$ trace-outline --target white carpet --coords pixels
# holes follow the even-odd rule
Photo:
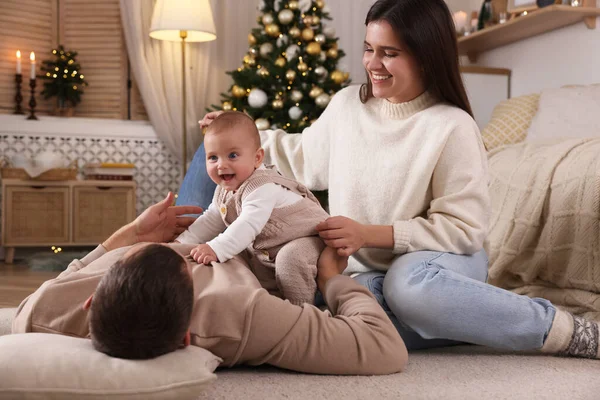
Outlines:
[[[271,400],[280,399],[298,400],[303,399],[338,399],[343,400],[368,399],[495,400],[500,399],[521,400],[600,400],[600,360],[593,360],[555,357],[535,353],[521,354],[509,353],[478,346],[458,346],[410,353],[408,370],[401,374],[374,377],[352,376],[324,376],[294,373],[269,367],[224,369],[217,371],[218,379],[198,400],[249,399]],[[10,325],[15,309],[0,309],[0,335],[10,333]]]

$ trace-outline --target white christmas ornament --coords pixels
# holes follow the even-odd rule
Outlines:
[[[263,90],[256,88],[251,90],[248,96],[248,102],[251,107],[256,108],[260,108],[265,106],[267,102],[267,95]]]
[[[275,1],[274,8],[274,9],[277,13],[280,9],[281,7],[281,2],[279,1]]]
[[[335,28],[331,26],[327,26],[323,28],[323,33],[329,38],[334,38],[336,33]]]
[[[321,108],[325,108],[329,102],[330,101],[330,97],[328,94],[324,93],[320,95],[315,99],[315,104]]]
[[[270,14],[264,14],[262,17],[262,21],[264,25],[268,25],[273,23],[274,21],[274,19],[272,15]]]
[[[310,10],[310,9],[312,5],[312,0],[299,0],[298,3],[298,8],[303,12],[301,13],[305,13]]]
[[[323,34],[317,34],[315,37],[315,41],[318,43],[322,44],[325,43],[326,39],[325,35]]]
[[[327,71],[326,68],[322,66],[319,66],[314,69],[315,74],[319,76],[320,77],[326,76],[327,75]]]
[[[295,106],[294,106],[289,109],[288,114],[292,120],[297,120],[301,117],[303,113],[301,109],[299,107]]]
[[[295,102],[297,102],[301,101],[303,97],[303,93],[300,91],[296,90],[292,90],[290,94],[290,99]]]
[[[258,130],[268,130],[270,125],[268,120],[263,118],[259,118],[255,120],[255,124]]]
[[[331,9],[328,4],[324,4],[326,5],[322,8],[322,12],[328,14],[332,13],[331,12]]]
[[[286,25],[293,21],[294,15],[293,11],[288,9],[284,9],[279,12],[278,17],[279,21],[283,24]]]
[[[260,46],[260,54],[262,57],[266,57],[273,51],[273,47],[272,43],[268,42],[264,43]]]
[[[270,129],[275,130],[279,129],[279,126],[276,124],[272,124],[274,125],[271,125]]]
[[[264,0],[260,0],[257,7],[258,11],[262,11],[264,9],[265,5],[265,4]]]
[[[324,62],[327,59],[326,52],[322,51],[319,56],[319,60],[320,62]]]
[[[288,47],[285,52],[286,54],[287,61],[289,62],[295,58],[296,58],[299,51],[300,51],[300,47],[297,45],[293,44]]]
[[[279,48],[286,46],[289,44],[289,38],[287,35],[283,35],[283,33],[281,36],[277,38],[276,43]]]

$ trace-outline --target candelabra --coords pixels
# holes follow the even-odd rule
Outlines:
[[[21,90],[22,76],[21,74],[16,74],[15,76],[16,88],[15,103],[16,103],[14,114],[24,114],[21,104],[23,98],[21,94]]]
[[[35,110],[36,104],[35,95],[36,79],[30,79],[31,96],[30,99],[29,104],[30,114],[28,118],[26,119],[31,120],[38,120],[38,119],[35,115]]]

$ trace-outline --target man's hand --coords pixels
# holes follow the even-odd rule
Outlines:
[[[218,261],[217,257],[215,253],[211,247],[207,244],[201,244],[191,250],[190,254],[195,261],[200,264],[210,265],[210,263],[214,261]]]
[[[174,196],[170,191],[166,198],[160,202],[148,208],[132,222],[121,228],[102,244],[108,251],[141,242],[170,242],[188,228],[194,221],[195,217],[183,217],[180,215],[189,214],[198,214],[202,212],[202,208],[195,206],[172,206]]]
[[[349,218],[340,216],[337,216],[329,218],[315,227],[319,234],[327,246],[337,249],[337,255],[348,257],[364,246],[366,242],[363,225]]]
[[[203,129],[209,126],[213,121],[216,118],[224,112],[225,111],[212,111],[214,112],[210,112],[204,116],[202,120],[198,121],[199,124],[201,129]]]
[[[348,265],[348,257],[340,256],[334,248],[330,247],[325,247],[320,256],[317,263],[317,285],[321,293],[325,293],[325,287],[328,280],[342,273]]]
[[[202,212],[202,208],[195,206],[172,206],[174,198],[173,194],[169,192],[166,198],[160,202],[148,208],[134,221],[136,238],[136,242],[170,242],[183,232],[195,221],[196,217],[183,217],[184,214],[198,214]]]

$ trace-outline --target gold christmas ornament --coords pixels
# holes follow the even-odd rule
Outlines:
[[[315,37],[315,41],[321,44],[324,44],[326,42],[326,38],[324,34],[317,34]]]
[[[270,24],[265,27],[265,32],[269,35],[273,37],[277,37],[280,33],[280,30],[278,25],[276,24]]]
[[[301,62],[297,65],[297,69],[301,72],[304,72],[308,70],[308,65],[306,63],[302,62]]]
[[[240,98],[245,96],[246,94],[246,90],[243,88],[237,85],[234,85],[231,90],[232,95],[237,98]]]
[[[249,45],[253,45],[256,44],[256,39],[252,33],[248,34],[248,41]]]
[[[317,0],[315,3],[318,8],[323,8],[325,4],[324,5],[324,1],[320,0]]]
[[[314,87],[312,88],[309,93],[309,96],[314,99],[323,93],[323,89],[319,88],[321,87]]]
[[[278,57],[274,63],[277,66],[283,68],[286,64],[286,59],[282,57]]]
[[[293,10],[298,9],[298,2],[295,0],[290,0],[288,4],[289,9]]]
[[[286,79],[289,81],[293,81],[296,77],[296,72],[292,70],[288,70],[285,75]]]
[[[333,81],[337,84],[341,84],[342,83],[346,80],[343,72],[342,72],[338,70],[334,70],[331,74],[330,76]]]
[[[299,28],[294,26],[295,27],[290,28],[289,32],[288,32],[290,36],[294,38],[298,38],[301,34],[301,32]]]
[[[318,25],[320,22],[320,18],[316,15],[312,17],[312,24],[314,25]]]
[[[279,109],[283,108],[284,104],[284,102],[280,99],[275,99],[272,103],[273,110],[274,109]]]
[[[303,40],[304,39],[306,41],[311,41],[314,37],[314,31],[310,28],[306,28],[302,31],[301,35]]]
[[[312,25],[313,23],[313,16],[309,15],[308,15],[303,18],[304,25]]]
[[[253,47],[249,49],[249,53],[254,56],[258,53],[257,49]]]
[[[270,125],[269,121],[267,119],[263,118],[259,118],[255,120],[255,124],[258,130],[265,130],[269,129]]]
[[[269,72],[265,67],[261,67],[257,72],[258,75],[262,77],[266,77],[269,76],[270,73]]]
[[[244,64],[250,64],[251,61],[255,59],[254,58],[251,54],[246,54],[245,56],[244,54],[243,60]]]
[[[332,58],[334,59],[338,57],[338,50],[334,48],[330,48],[332,49],[327,50],[327,57]]]
[[[343,72],[344,77],[344,81],[347,81],[348,80],[350,75],[349,72]]]
[[[315,56],[321,53],[321,47],[319,43],[315,42],[310,42],[306,47],[306,52],[311,55]]]
[[[225,111],[230,111],[232,108],[232,103],[227,101],[226,101],[222,103],[222,109]]]

